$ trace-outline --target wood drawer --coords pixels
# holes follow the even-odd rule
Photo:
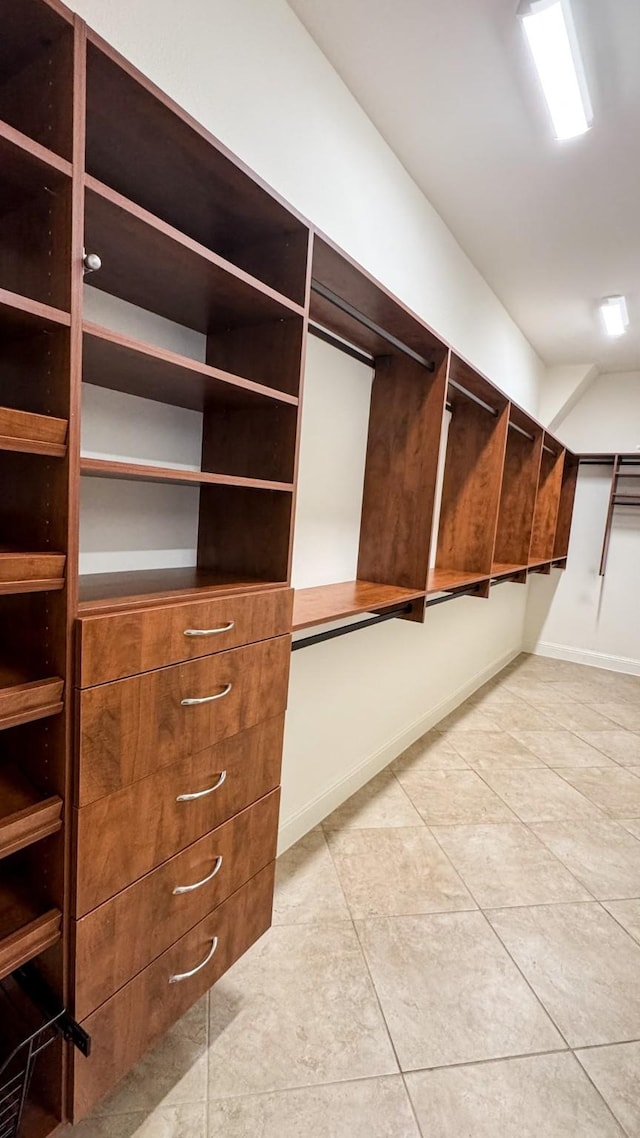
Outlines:
[[[215,908],[275,858],[276,852],[280,791],[275,790],[202,838],[75,923],[75,1018],[82,1020]],[[187,886],[188,890],[180,894],[174,890]]]
[[[114,794],[75,811],[77,842],[76,916],[83,915],[278,786],[280,778],[284,716],[279,716],[146,778]],[[178,801],[178,797],[185,794],[198,794],[212,787],[217,788],[203,797]],[[108,856],[105,856],[105,834],[109,840]]]
[[[291,637],[285,636],[85,690],[79,693],[79,803],[85,802],[205,749],[253,725],[281,714],[286,709]],[[186,706],[181,703],[186,699],[205,699],[215,696],[212,702]]]
[[[153,607],[141,610],[92,616],[78,619],[77,686],[84,688],[204,656],[291,632],[293,590],[282,589]],[[205,636],[185,635],[188,630],[210,633]]]
[[[271,922],[275,862],[271,863],[183,937],[84,1021],[82,1025],[92,1038],[92,1050],[89,1059],[73,1050],[72,1120],[77,1123],[105,1095],[166,1032],[268,928]],[[179,982],[170,982],[171,976],[195,970],[194,976]],[[215,936],[218,940],[216,950],[209,963],[196,970],[211,951]]]

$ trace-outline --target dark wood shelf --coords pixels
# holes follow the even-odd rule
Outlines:
[[[89,612],[129,608],[134,605],[144,606],[166,600],[192,600],[238,592],[254,592],[286,585],[286,581],[266,581],[254,577],[227,575],[194,567],[159,569],[81,575],[79,579],[79,613],[86,616]]]
[[[52,330],[61,326],[68,327],[71,321],[70,314],[60,309],[0,287],[0,327],[23,328],[38,330]]]
[[[66,442],[68,425],[66,420],[22,411],[0,406],[0,450],[6,450],[64,458],[67,448]]]
[[[0,765],[0,859],[17,851],[58,831],[61,827],[62,799],[58,796],[42,797],[30,784],[14,765]]]
[[[23,883],[3,871],[0,875],[0,980],[21,967],[56,943],[61,937],[61,913],[56,908],[44,912],[25,895]]]
[[[512,564],[502,561],[494,561],[491,568],[491,577],[509,577],[517,572],[526,572],[528,566],[520,564]]]
[[[91,285],[180,324],[205,333],[230,327],[244,327],[303,315],[304,309],[288,299],[93,178],[86,176],[85,239],[87,249],[102,257],[102,268],[91,276]]]
[[[292,493],[294,484],[288,483],[206,472],[167,468],[157,466],[81,457],[80,462],[80,473],[87,476],[136,481],[147,481],[170,484],[231,486],[247,489],[270,490]]]
[[[483,583],[489,580],[489,574],[479,574],[472,571],[436,567],[429,570],[427,594],[452,591],[474,585]]]
[[[172,405],[200,411],[221,407],[258,407],[272,405],[275,401],[296,407],[299,401],[297,397],[176,354],[132,339],[105,328],[84,323],[83,382]]]
[[[314,587],[295,591],[293,611],[293,631],[363,613],[376,613],[395,606],[406,605],[425,596],[425,592],[365,581],[357,580]]]
[[[495,562],[492,564],[491,577],[494,578],[509,576],[527,570],[528,566],[527,564],[513,564],[507,563]]]
[[[27,552],[12,550],[0,546],[0,595],[27,592],[42,592],[62,589],[64,585],[64,575],[66,558],[64,554]]]
[[[19,669],[0,665],[0,730],[37,720],[59,713],[63,708],[62,698],[64,683],[60,677],[51,677],[43,679],[36,679]]]
[[[0,120],[0,211],[13,208],[14,204],[19,204],[19,198],[15,197],[16,192],[27,193],[36,192],[46,185],[48,190],[70,179],[72,172],[72,164],[8,124]]]

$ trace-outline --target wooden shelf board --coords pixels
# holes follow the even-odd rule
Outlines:
[[[528,566],[527,564],[514,564],[495,562],[492,565],[491,577],[494,578],[504,576],[506,576],[527,570]]]
[[[62,799],[58,796],[42,797],[13,764],[0,765],[0,859],[13,853],[56,832],[61,828]]]
[[[70,314],[64,311],[13,292],[0,287],[0,332],[6,324],[12,327],[25,327],[31,329],[51,330],[61,327],[69,327],[71,321]]]
[[[131,339],[109,329],[85,322],[84,329],[83,380],[94,385],[173,405],[201,411],[209,407],[262,406],[276,402],[297,406],[299,398],[165,350]]]
[[[51,677],[43,679],[35,679],[23,670],[0,665],[0,730],[54,715],[61,711],[63,706],[62,699],[64,681],[58,677]]]
[[[0,877],[0,980],[40,954],[59,940],[61,933],[61,913],[56,908],[44,912],[25,896],[24,887],[10,876],[3,873]]]
[[[85,238],[87,249],[102,256],[102,268],[91,276],[92,285],[122,299],[183,325],[205,333],[230,326],[247,326],[304,315],[302,308],[102,184],[86,175]]]
[[[0,594],[10,594],[28,592],[53,591],[64,587],[64,574],[66,558],[64,554],[50,553],[23,552],[0,547]]]
[[[429,570],[427,594],[450,591],[485,582],[490,579],[490,573],[480,574],[471,570],[457,570],[440,567],[436,567]]]
[[[87,476],[136,481],[147,481],[172,484],[201,485],[218,485],[263,490],[271,490],[293,493],[293,484],[224,474],[168,468],[157,466],[81,457],[80,462],[80,473]]]
[[[0,183],[0,211],[8,210],[19,204],[22,195],[55,189],[59,185],[69,181],[72,171],[72,164],[5,122],[0,120],[0,168],[2,172],[2,179]]]
[[[66,420],[0,406],[0,450],[4,450],[58,457],[64,457],[67,449],[66,441],[68,424]]]
[[[546,566],[551,564],[552,560],[551,558],[547,558],[542,560],[533,560],[529,561],[528,565],[528,569],[533,569],[542,568]]]
[[[235,577],[193,567],[162,569],[80,575],[79,588],[80,601],[77,612],[84,616],[94,612],[115,611],[135,605],[142,607],[162,601],[204,599],[208,596],[224,595],[237,592],[249,592],[288,586],[286,582],[280,581],[273,582],[244,576]]]
[[[424,590],[414,590],[359,580],[351,581],[299,590],[294,591],[293,620],[294,631],[361,613],[377,612],[396,605],[408,604],[425,596]]]

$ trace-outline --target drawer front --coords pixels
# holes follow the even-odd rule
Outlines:
[[[75,926],[75,1018],[82,1020],[221,903],[275,859],[280,793],[276,790],[193,844],[77,922]]]
[[[79,695],[80,785],[79,802],[85,800],[87,782],[92,788],[89,794],[108,794],[117,786],[129,783],[202,750],[253,725],[281,714],[286,709],[290,651],[290,637],[281,637],[82,691]]]
[[[80,618],[78,625],[77,686],[82,688],[123,678],[291,632],[293,592],[287,588],[255,593],[153,607],[148,609]]]
[[[274,867],[273,862],[196,926],[84,1021],[82,1025],[92,1038],[92,1050],[89,1058],[73,1052],[73,1079],[72,1120],[77,1123],[105,1095],[166,1032],[268,928],[271,922]],[[171,982],[171,977],[193,971],[193,975],[183,980]],[[212,952],[216,937],[217,944],[209,962],[198,968]]]
[[[75,811],[77,847],[76,916],[82,916],[278,786],[280,778],[284,716],[279,716],[138,782],[113,795],[105,797]],[[105,856],[105,835],[109,836],[109,854]]]

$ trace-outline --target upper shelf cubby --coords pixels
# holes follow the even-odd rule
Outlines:
[[[73,25],[57,5],[43,3],[39,0],[0,0],[0,120],[49,150],[70,160],[72,148],[73,35]]]
[[[277,198],[246,172],[216,140],[109,47],[90,34],[87,59],[87,110],[86,171],[92,176],[190,238],[300,305],[304,304],[309,231]]]

